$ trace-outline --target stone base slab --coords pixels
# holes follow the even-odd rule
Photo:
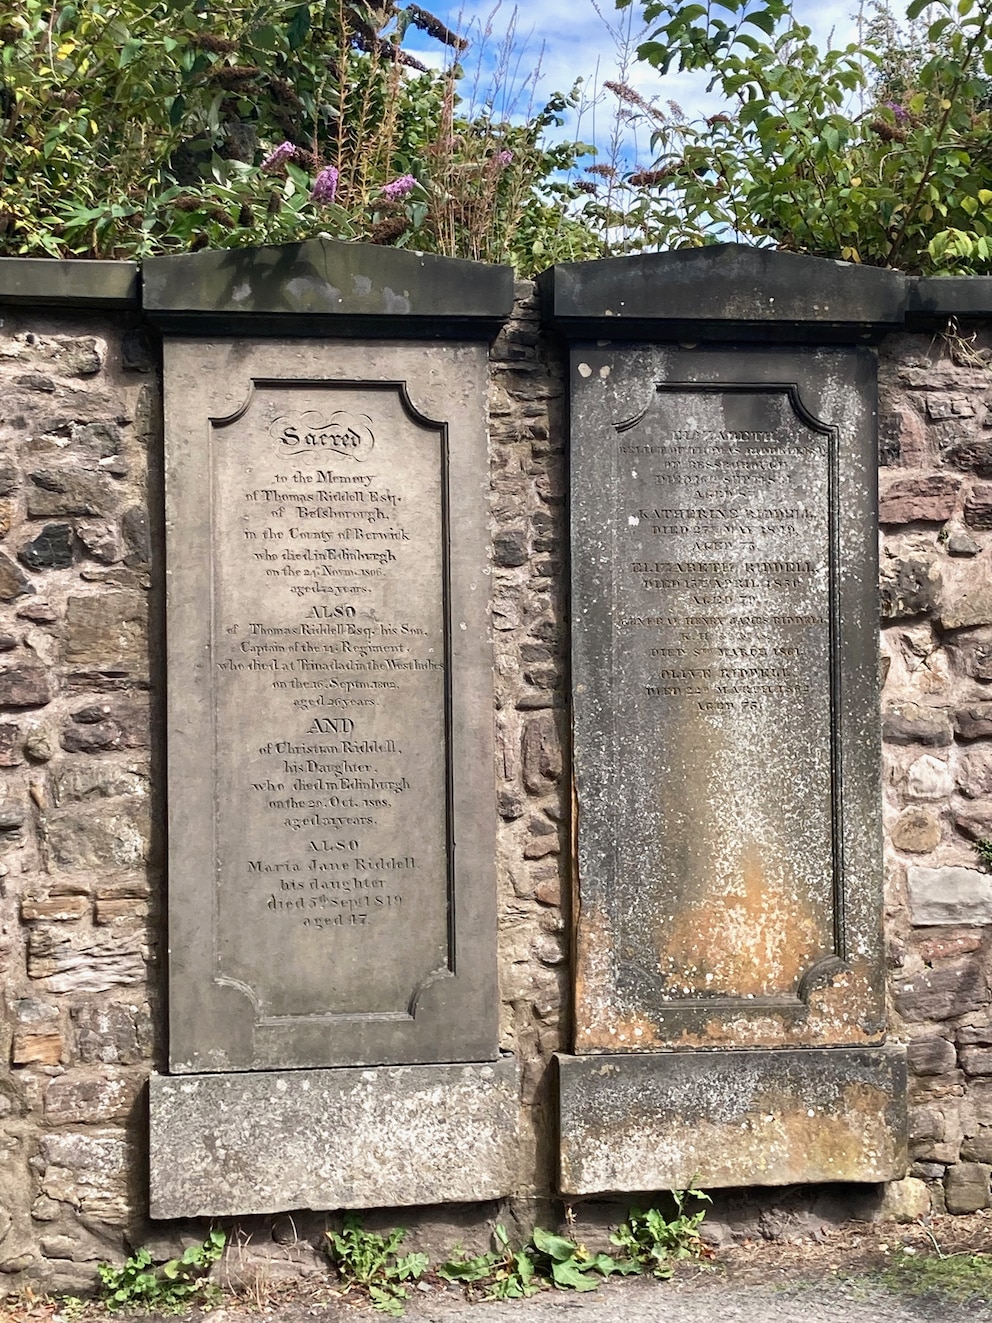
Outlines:
[[[681,1052],[577,1056],[559,1055],[560,1187],[563,1195],[683,1189],[693,1183],[701,1189],[843,1181],[878,1182],[900,1179],[906,1172],[906,1049],[896,1046],[864,1049]]]
[[[427,1065],[150,1077],[150,1215],[154,1218],[246,1215],[301,1209],[324,1210],[467,1202],[503,1197],[515,1188],[518,1156],[519,1065],[509,1058],[489,1064]]]

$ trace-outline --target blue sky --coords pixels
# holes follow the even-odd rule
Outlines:
[[[514,109],[518,114],[527,110],[530,96],[539,104],[553,91],[568,91],[576,77],[583,77],[588,103],[577,124],[573,120],[567,128],[571,135],[600,145],[600,160],[607,149],[614,103],[609,93],[594,94],[606,78],[628,82],[642,95],[659,103],[674,100],[689,116],[718,109],[718,103],[706,95],[703,75],[659,76],[656,71],[633,60],[634,49],[645,34],[636,1],[626,10],[616,11],[613,0],[521,0],[516,6],[509,0],[419,0],[422,5],[473,42],[472,49],[464,60],[469,75],[462,87],[467,89],[475,79],[481,51],[483,70],[479,85],[485,82],[506,33],[511,30],[516,54],[511,77],[499,81],[519,84],[540,61],[540,78],[535,92],[530,87],[518,93]],[[796,16],[810,25],[821,47],[833,32],[835,45],[855,39],[857,0],[795,0]],[[647,132],[626,148],[628,164],[648,165],[651,159]],[[408,40],[408,45],[422,52],[434,64],[445,58],[431,40]]]

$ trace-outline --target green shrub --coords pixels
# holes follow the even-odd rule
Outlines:
[[[673,68],[707,72],[726,109],[703,121],[656,120],[651,203],[644,203],[645,221],[658,245],[679,247],[735,238],[822,256],[925,272],[992,272],[992,139],[988,95],[992,63],[992,8],[983,0],[914,0],[907,11],[911,22],[928,12],[922,49],[912,32],[905,37],[884,6],[860,45],[820,51],[786,0],[714,0],[708,5],[670,0],[650,0],[643,10],[654,31],[638,53],[663,73]]]
[[[416,247],[453,255],[545,265],[560,229],[569,243],[580,236],[561,217],[569,186],[553,178],[584,150],[580,145],[548,145],[545,140],[575,96],[558,96],[528,117],[495,116],[491,99],[474,112],[459,99],[463,70],[457,62],[441,73],[427,70],[402,46],[405,31],[417,24],[458,53],[467,44],[419,7],[381,10],[359,0],[267,0],[211,6],[204,0],[71,0],[55,8],[46,0],[0,0],[0,254],[140,258],[153,253],[295,241],[320,234]]]

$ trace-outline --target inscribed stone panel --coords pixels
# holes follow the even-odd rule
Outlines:
[[[881,1036],[874,578],[870,356],[859,351],[693,351],[578,347],[573,351],[572,476],[573,640],[579,895],[576,985],[576,1051],[634,1051],[667,1046],[872,1042]]]
[[[488,713],[492,671],[486,640],[482,349],[258,343],[207,345],[179,339],[169,344],[166,365],[169,535],[171,1069],[190,1071],[481,1059],[493,1056],[492,778]]]

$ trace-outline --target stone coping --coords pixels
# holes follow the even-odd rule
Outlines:
[[[992,277],[915,277],[896,271],[736,244],[718,244],[701,248],[555,265],[538,278],[545,318],[567,339],[656,340],[749,340],[828,343],[878,340],[884,334],[912,326],[939,325],[949,317],[992,317]]]
[[[514,285],[511,268],[371,245],[316,238],[297,244],[154,257],[143,262],[23,257],[0,257],[0,305],[122,309],[143,307],[151,322],[174,332],[211,333],[235,327],[245,334],[366,336],[449,338],[491,338],[511,313]],[[557,264],[538,277],[546,319],[568,339],[814,339],[818,341],[872,339],[889,331],[939,326],[949,318],[992,319],[992,276],[912,277],[898,272],[736,244],[720,244],[697,249]]]
[[[216,250],[147,259],[143,267],[143,305],[147,316],[163,329],[180,333],[229,332],[235,324],[240,333],[278,335],[332,335],[487,339],[498,331],[513,309],[514,279],[511,268],[367,244],[315,239],[297,244],[236,250]]]
[[[910,281],[909,302],[907,319],[910,324],[928,324],[934,321],[940,322],[951,316],[967,318],[992,318],[992,276],[966,276],[962,277],[943,277],[915,278]]]
[[[900,273],[734,244],[721,244],[697,249],[637,255],[596,261],[559,264],[541,276],[546,315],[568,335],[589,322],[606,331],[649,325],[715,323],[761,327],[763,334],[771,324],[856,327],[881,326],[893,329],[903,324],[906,278]]]
[[[136,262],[18,257],[0,258],[0,305],[57,306],[71,308],[136,308],[140,307],[139,268]]]

